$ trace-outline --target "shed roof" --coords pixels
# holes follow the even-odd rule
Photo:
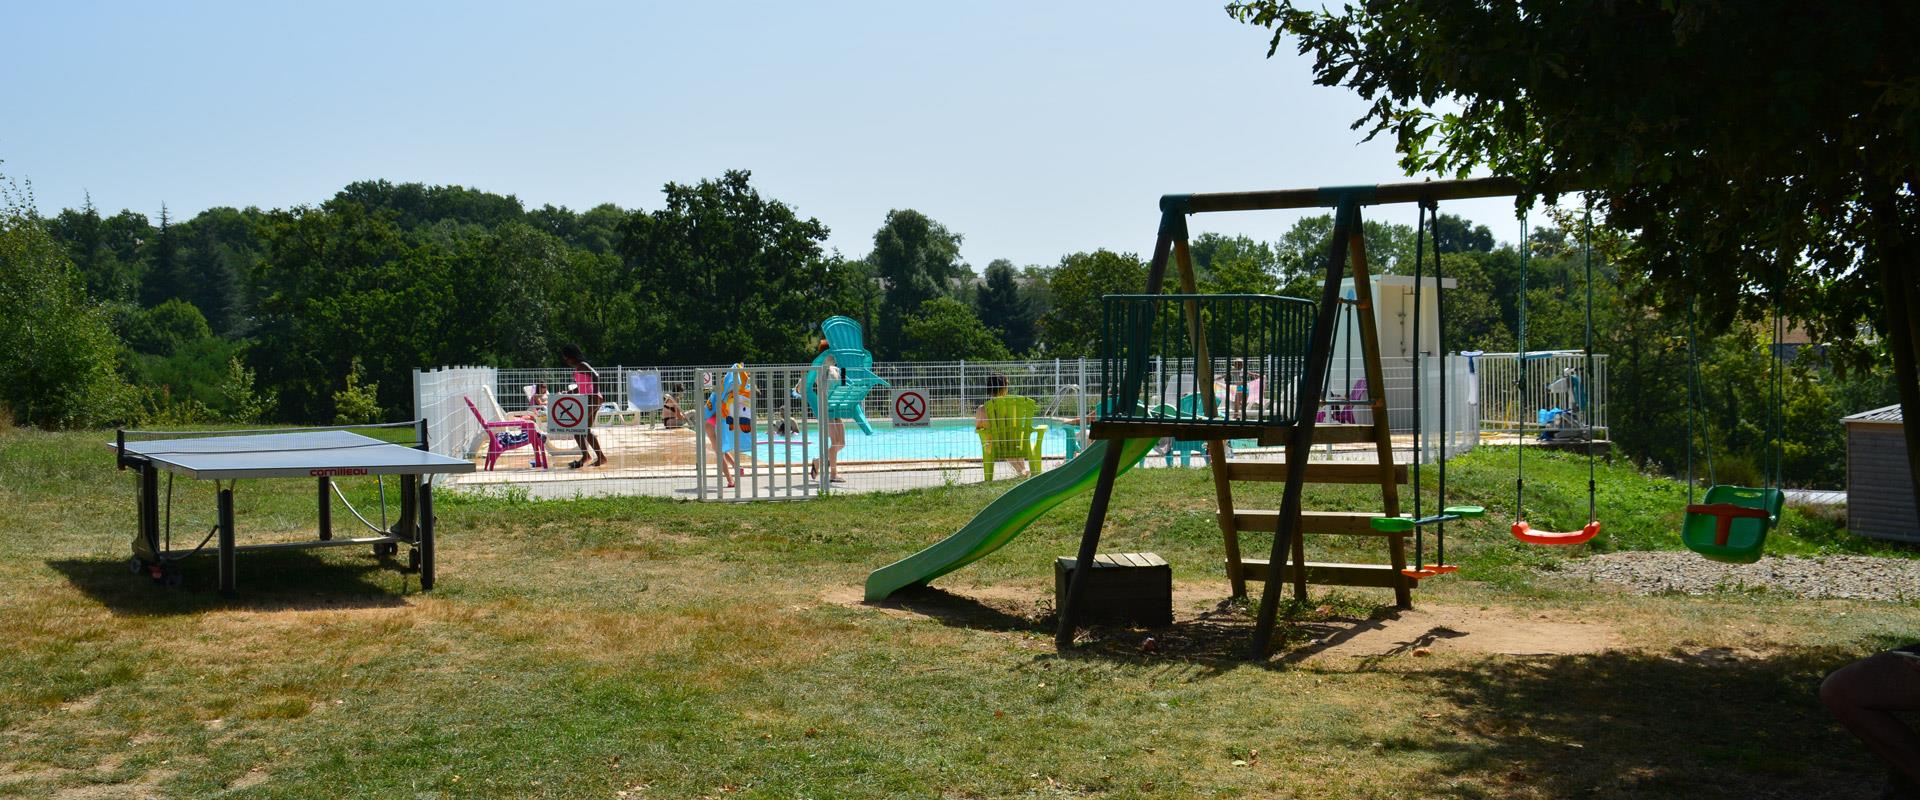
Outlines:
[[[1899,424],[1903,422],[1902,408],[1898,403],[1885,407],[1861,412],[1841,418],[1842,423],[1874,423]]]

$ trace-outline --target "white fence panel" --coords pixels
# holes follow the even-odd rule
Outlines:
[[[1579,411],[1601,438],[1610,424],[1607,401],[1608,385],[1607,355],[1594,354],[1592,374],[1587,376],[1584,355],[1578,352],[1553,352],[1549,353],[1529,353],[1523,366],[1518,353],[1484,353],[1471,358],[1485,426],[1491,430],[1515,430],[1522,427],[1537,428],[1539,410],[1557,408]]]
[[[830,422],[824,431],[802,394],[807,367],[795,365],[741,369],[697,369],[692,378],[699,402],[693,415],[699,440],[695,448],[694,498],[704,500],[802,500],[819,494],[835,471],[833,463],[818,464],[825,442],[842,423]],[[738,385],[744,372],[747,393],[723,404],[723,393],[730,380]],[[714,425],[705,424],[707,408],[725,410],[725,415],[715,413]],[[818,386],[819,396],[811,407],[824,407],[825,386]]]
[[[498,369],[481,366],[459,366],[414,371],[415,418],[428,421],[428,447],[431,452],[458,458],[470,458],[485,440],[482,426],[466,403],[470,399],[482,414],[492,414],[492,403],[486,394],[496,385]]]

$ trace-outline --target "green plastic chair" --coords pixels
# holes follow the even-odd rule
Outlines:
[[[1027,460],[1030,474],[1038,474],[1042,468],[1042,445],[1048,426],[1033,424],[1037,403],[1033,399],[1010,395],[1002,395],[988,400],[985,404],[985,427],[977,431],[980,438],[983,456],[982,466],[985,480],[992,481],[995,462],[1001,460]]]
[[[1785,493],[1777,489],[1716,485],[1709,489],[1701,503],[1688,506],[1681,534],[1682,542],[1691,550],[1713,560],[1739,564],[1757,562],[1763,554],[1766,535],[1783,511]]]

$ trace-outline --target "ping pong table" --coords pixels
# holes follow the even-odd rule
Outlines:
[[[396,444],[341,428],[319,428],[195,433],[118,431],[112,444],[118,469],[137,471],[138,524],[130,567],[166,584],[178,585],[181,577],[177,562],[202,551],[206,542],[187,550],[171,548],[171,480],[169,476],[167,535],[162,539],[159,474],[163,471],[190,479],[214,481],[217,499],[217,521],[209,537],[217,533],[218,586],[222,595],[234,594],[236,553],[343,546],[370,546],[376,556],[395,556],[401,544],[409,545],[409,567],[418,570],[423,591],[434,585],[434,518],[431,493],[432,475],[473,472],[473,462],[426,451],[426,422],[377,426],[353,426],[357,429],[412,427],[413,445]],[[318,512],[317,539],[244,545],[235,544],[234,488],[242,478],[307,478],[317,482]],[[332,529],[334,478],[344,476],[386,476],[399,476],[400,516],[390,525],[375,526],[348,503],[347,507],[374,535],[335,539]],[[130,439],[129,435],[179,438]],[[382,517],[385,509],[383,481]]]

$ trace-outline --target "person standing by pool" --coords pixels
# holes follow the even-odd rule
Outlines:
[[[711,386],[703,410],[707,438],[716,455],[726,487],[733,488],[741,470],[737,453],[752,451],[752,383],[743,363],[737,362],[722,374],[716,386]]]
[[[1235,357],[1228,375],[1228,381],[1232,389],[1232,400],[1238,418],[1245,419],[1250,391],[1250,382],[1260,379],[1260,375],[1248,371],[1244,358]]]
[[[832,483],[844,483],[845,479],[838,474],[839,454],[846,444],[846,432],[844,420],[827,416],[822,425],[826,435],[826,443],[829,478]],[[823,378],[831,385],[840,383],[843,373],[837,364],[827,370]],[[809,478],[818,475],[821,468],[821,461],[817,459],[809,463],[808,470]],[[826,339],[819,339],[816,348],[816,355],[826,352],[830,346]],[[806,389],[804,378],[793,390],[796,395]],[[815,403],[815,398],[808,398],[809,404]]]
[[[604,397],[597,392],[596,385],[598,374],[584,359],[584,354],[578,345],[566,342],[560,349],[561,358],[573,371],[574,391],[587,397],[588,433],[584,435],[576,435],[575,440],[580,449],[581,456],[567,465],[572,469],[578,469],[586,465],[590,446],[595,459],[591,466],[601,467],[606,461],[603,449],[592,429],[597,417],[599,407],[604,401]]]

